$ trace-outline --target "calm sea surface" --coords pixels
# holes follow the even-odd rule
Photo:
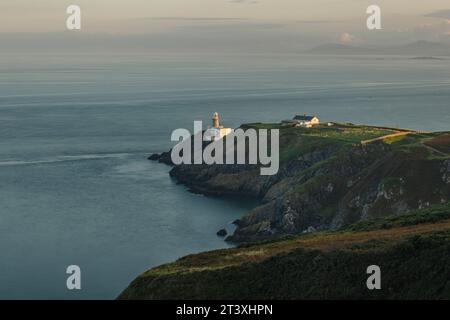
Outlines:
[[[297,55],[184,56],[180,55],[117,55],[68,56],[36,55],[0,55],[0,298],[114,299],[135,276],[151,267],[171,261],[187,254],[228,247],[215,233],[243,214],[254,204],[193,195],[168,177],[169,167],[145,160],[149,153],[165,151],[171,147],[170,134],[176,128],[192,129],[194,119],[208,122],[215,111],[219,112],[225,125],[234,126],[247,122],[279,121],[302,113],[315,113],[323,120],[395,126],[427,130],[450,130],[450,60],[412,60],[400,57],[319,58]],[[73,264],[82,268],[82,291],[75,292],[66,290],[66,267]]]

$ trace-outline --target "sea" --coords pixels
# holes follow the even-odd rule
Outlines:
[[[223,126],[232,127],[251,122],[278,122],[300,114],[315,114],[323,121],[336,121],[434,131],[450,131],[450,59],[415,59],[399,56],[313,56],[297,54],[135,54],[127,53],[43,54],[21,53],[17,54],[0,54],[0,299],[115,299],[138,274],[158,265],[168,263],[188,254],[230,247],[216,232],[223,228],[233,232],[231,222],[246,213],[257,203],[251,199],[232,199],[208,197],[191,193],[169,177],[170,166],[146,160],[151,153],[166,151],[172,147],[171,132],[182,127],[192,131],[194,119],[209,125],[214,112],[219,112]],[[81,270],[81,290],[68,290],[66,267],[77,264]]]

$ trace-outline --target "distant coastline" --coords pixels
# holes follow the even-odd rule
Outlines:
[[[393,46],[375,46],[367,47],[337,43],[331,43],[322,45],[306,51],[304,52],[308,54],[331,55],[384,55],[391,56],[391,55],[415,57],[450,57],[450,45],[440,43],[420,40],[416,42]]]
[[[417,57],[409,58],[412,60],[445,60],[444,58],[429,56],[424,56],[422,57]]]

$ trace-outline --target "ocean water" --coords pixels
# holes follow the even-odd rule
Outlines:
[[[149,154],[171,148],[170,133],[177,128],[193,129],[193,120],[209,122],[213,112],[219,112],[225,125],[233,127],[246,122],[278,121],[302,113],[315,113],[324,121],[339,121],[438,131],[450,130],[450,60],[413,60],[403,57],[316,57],[297,55],[131,55],[120,54],[98,55],[64,55],[0,54],[0,298],[5,299],[111,299],[117,296],[135,276],[151,267],[174,260],[184,255],[229,246],[214,234],[240,216],[255,204],[251,201],[233,201],[194,195],[168,177],[169,167],[145,160]],[[82,291],[66,290],[66,266],[79,265],[82,271]]]

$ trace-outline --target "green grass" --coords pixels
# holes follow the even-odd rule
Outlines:
[[[323,124],[310,128],[287,126],[277,123],[252,123],[241,126],[245,129],[251,128],[256,129],[280,129],[280,162],[286,162],[303,154],[330,146],[338,149],[350,145],[358,144],[364,140],[368,140],[384,136],[396,132],[392,130],[366,126],[348,125],[341,125],[337,124],[333,126],[329,127]]]
[[[368,140],[384,136],[394,132],[389,130],[383,129],[377,129],[369,127],[363,126],[354,126],[356,127],[338,128],[331,127],[329,128],[320,128],[314,129],[307,133],[306,134],[313,136],[318,136],[326,138],[338,140],[343,141],[349,143],[359,143],[364,140]]]
[[[313,165],[302,171],[297,174],[296,176],[300,176],[313,172],[321,167],[322,167],[325,165],[330,164],[337,160],[339,158],[335,155],[332,156],[322,161],[317,162],[313,164]]]
[[[283,128],[281,124],[279,123],[251,123],[241,126],[244,128],[252,128],[257,130],[260,129],[268,129],[266,130],[273,129],[281,129]]]
[[[392,133],[392,131],[386,130],[376,129],[369,127],[351,126],[353,127],[331,127],[320,126],[312,128],[307,128],[285,127],[280,130],[280,159],[282,163],[290,160],[303,154],[328,147],[333,147],[337,150],[344,148],[351,145],[358,144],[362,141],[380,137]]]
[[[376,219],[360,222],[350,226],[345,229],[353,231],[366,231],[384,229],[390,229],[398,227],[402,227],[416,225],[426,223],[432,223],[448,219],[450,219],[450,205],[448,202],[447,204],[435,205],[429,208],[418,210],[405,214],[390,216],[383,218]]]

